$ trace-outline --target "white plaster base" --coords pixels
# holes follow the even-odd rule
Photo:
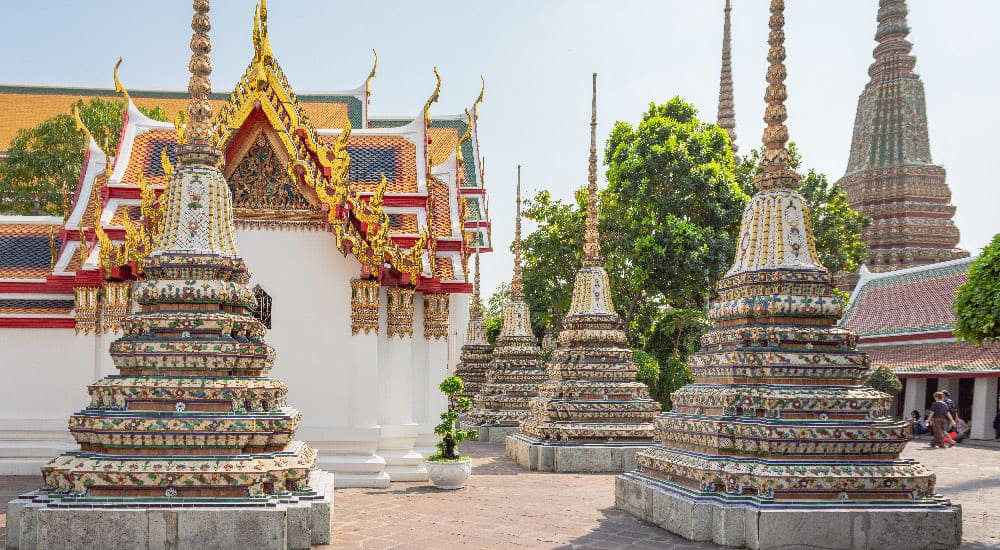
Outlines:
[[[536,440],[519,433],[505,437],[506,456],[525,468],[534,471],[570,473],[622,473],[636,469],[636,454],[652,444],[592,443],[555,443]]]
[[[291,500],[271,506],[219,506],[133,508],[129,507],[73,508],[51,507],[44,503],[44,498],[21,498],[10,502],[8,507],[7,549],[42,550],[65,548],[102,550],[111,548],[125,550],[187,550],[246,548],[284,550],[305,549],[330,543],[334,484],[333,474],[315,470],[309,483],[322,498],[314,500]]]
[[[416,423],[395,426],[383,425],[382,430],[382,436],[376,454],[385,460],[385,471],[391,482],[420,482],[429,480],[424,463],[424,456],[414,449],[417,427]]]
[[[632,472],[616,477],[615,505],[619,509],[692,541],[711,541],[718,544],[764,550],[793,548],[802,549],[845,550],[877,549],[882,550],[932,550],[956,548],[961,544],[962,522],[960,506],[897,508],[822,508],[763,507],[745,503],[728,503],[717,499],[693,497],[655,480]]]

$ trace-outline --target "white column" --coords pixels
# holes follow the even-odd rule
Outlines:
[[[995,439],[995,432],[992,424],[997,411],[998,389],[998,377],[979,377],[975,379],[972,407],[971,429],[970,438],[975,439]]]
[[[439,385],[444,378],[448,376],[449,295],[445,294],[430,293],[423,296],[421,316],[423,329],[423,355],[420,359],[420,369],[421,377],[420,384],[415,384],[415,389],[421,394],[414,398],[419,404],[419,427],[415,450],[426,456],[437,452],[437,444],[441,437],[434,433],[434,428],[440,421],[439,415],[447,408],[447,397],[439,391]]]
[[[905,390],[903,415],[904,419],[909,419],[911,411],[917,410],[922,417],[927,405],[925,402],[926,396],[926,378],[906,378],[905,381],[906,386]]]
[[[428,479],[422,455],[413,449],[418,432],[418,425],[413,418],[413,340],[412,335],[413,313],[413,288],[392,287],[387,289],[387,355],[386,368],[379,375],[382,423],[382,436],[377,453],[385,459],[387,473],[391,481],[424,481]]]

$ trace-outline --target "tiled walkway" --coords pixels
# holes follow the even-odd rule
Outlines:
[[[453,549],[458,548],[642,548],[677,549],[718,548],[712,544],[687,542],[614,509],[613,475],[544,474],[525,471],[502,456],[503,446],[467,443],[462,448],[474,457],[474,472],[466,489],[440,493],[426,483],[398,483],[387,489],[343,489],[336,492],[333,544],[327,548]],[[964,549],[1000,549],[1000,448],[957,447],[945,450],[930,450],[925,440],[909,444],[904,455],[918,459],[937,472],[939,491],[963,505]],[[39,478],[0,477],[0,545],[3,549],[6,501],[20,492],[37,486]]]

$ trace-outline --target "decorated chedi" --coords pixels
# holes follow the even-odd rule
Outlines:
[[[134,284],[134,297],[141,309],[122,321],[123,336],[110,346],[117,373],[89,385],[90,405],[70,418],[69,429],[81,449],[58,456],[42,468],[44,489],[26,497],[34,503],[16,511],[20,533],[10,533],[21,549],[71,546],[77,548],[215,547],[298,548],[329,542],[333,476],[314,469],[316,451],[294,438],[301,414],[286,403],[287,385],[268,376],[276,353],[264,340],[265,327],[253,314],[255,295],[247,285],[250,275],[236,248],[230,192],[219,167],[221,159],[208,100],[211,84],[209,0],[195,0],[187,120],[178,149],[178,163],[160,199],[165,209],[153,250],[143,263],[144,279]],[[164,530],[146,529],[156,521],[175,526]]]
[[[596,136],[596,74],[594,74],[589,165],[588,198],[586,213],[584,257],[575,279],[571,305],[561,324],[556,347],[547,366],[548,380],[539,387],[538,397],[531,401],[531,415],[521,422],[519,433],[506,438],[507,455],[531,470],[567,472],[622,472],[635,468],[635,454],[652,443],[654,432],[653,420],[661,410],[659,404],[650,398],[649,387],[636,380],[638,366],[632,359],[632,351],[625,346],[627,341],[622,322],[612,303],[610,282],[599,251]]]
[[[959,545],[961,538],[961,510],[934,493],[935,475],[918,463],[898,456],[912,435],[908,423],[891,418],[892,397],[860,384],[868,370],[868,357],[856,349],[856,335],[835,325],[845,306],[834,293],[831,275],[817,259],[809,212],[797,188],[799,177],[789,166],[787,144],[783,0],[772,0],[771,7],[763,153],[755,183],[757,191],[744,211],[734,264],[717,285],[719,296],[708,312],[714,326],[701,338],[701,349],[688,360],[695,381],[672,394],[674,409],[656,418],[657,437],[662,443],[637,454],[638,469],[617,478],[616,507],[690,539],[754,548],[940,548]]]
[[[478,430],[478,440],[483,441],[503,441],[504,437],[517,431],[519,423],[530,414],[529,406],[531,399],[537,396],[538,385],[547,379],[540,357],[541,353],[538,340],[533,333],[529,306],[525,299],[521,260],[521,202],[520,165],[517,177],[513,275],[509,300],[503,312],[502,327],[495,346],[486,379],[474,401],[474,408],[467,414],[467,425]]]
[[[486,378],[492,356],[492,351],[487,338],[483,309],[480,292],[480,261],[478,250],[475,255],[474,278],[473,292],[469,304],[469,318],[465,342],[461,349],[460,362],[456,367],[455,375],[462,379],[465,389],[458,396],[474,400]]]

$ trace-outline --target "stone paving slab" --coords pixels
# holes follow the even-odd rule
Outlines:
[[[706,549],[723,548],[709,543],[692,543],[614,509],[614,475],[528,472],[504,457],[504,445],[465,442],[462,449],[473,457],[474,472],[465,490],[440,492],[427,483],[395,483],[388,489],[338,489],[332,537],[334,544],[322,548],[402,549],[507,548]],[[966,445],[940,450],[929,449],[929,438],[909,443],[903,455],[919,460],[936,472],[939,491],[963,506],[963,549],[1000,549],[1000,449]],[[11,476],[0,478],[0,549],[4,543],[6,502],[18,494],[38,487],[39,477]]]

